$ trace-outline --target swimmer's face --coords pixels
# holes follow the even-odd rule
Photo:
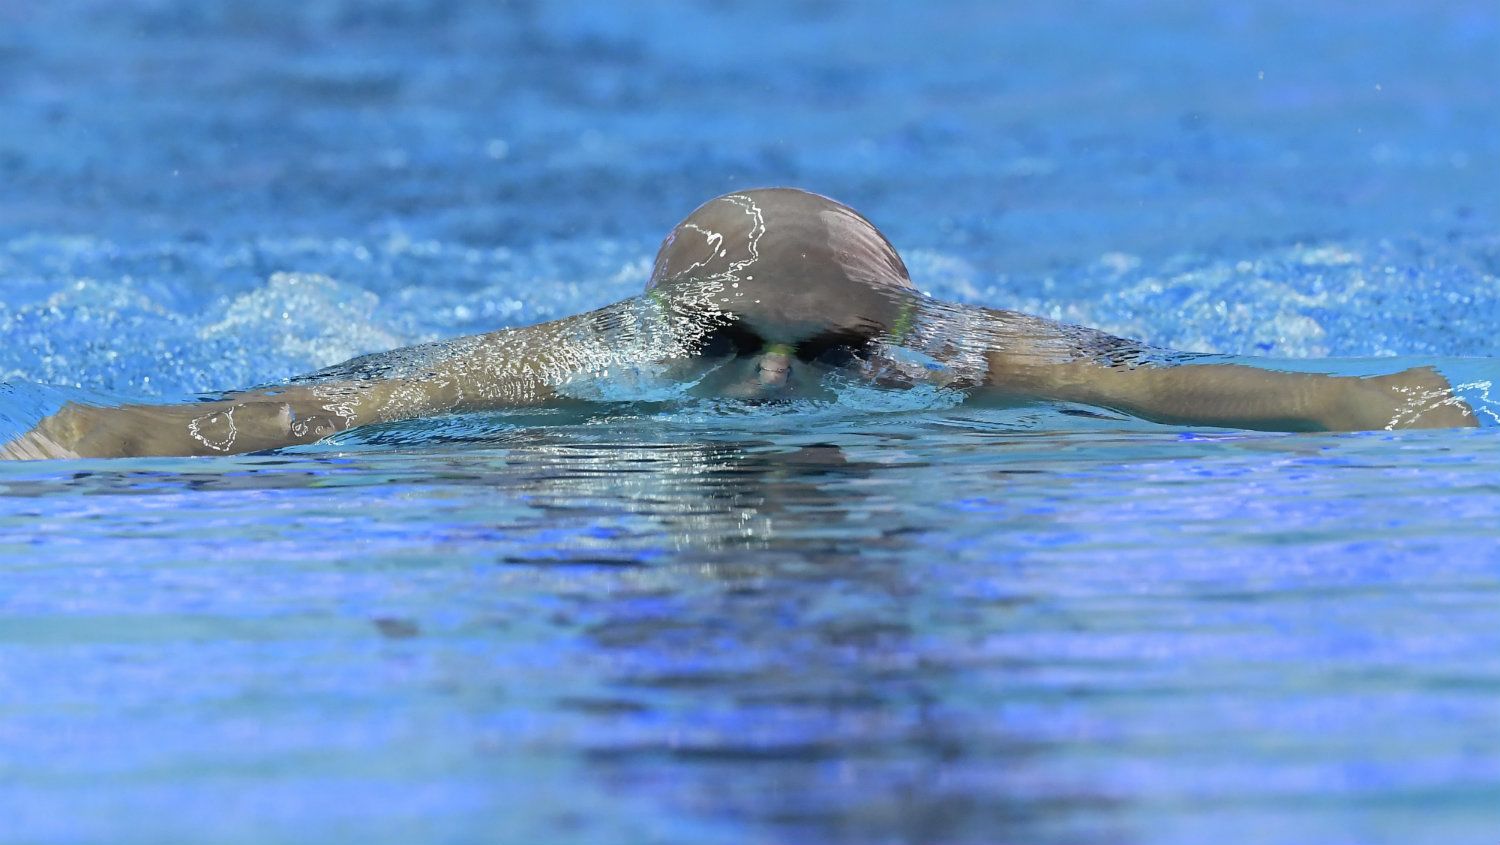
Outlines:
[[[759,189],[723,196],[705,204],[672,230],[659,251],[648,290],[672,298],[680,311],[702,313],[711,327],[696,351],[708,371],[699,382],[699,391],[749,398],[808,394],[818,389],[825,374],[854,367],[876,338],[892,330],[914,291],[901,258],[874,225],[848,207],[827,198],[794,189]]]
[[[705,336],[697,352],[696,361],[700,374],[697,393],[705,395],[754,400],[769,400],[819,396],[827,392],[825,377],[831,374],[854,375],[866,362],[875,339],[868,334],[836,330],[826,330],[792,342],[770,340],[746,323],[734,322],[713,330]]]

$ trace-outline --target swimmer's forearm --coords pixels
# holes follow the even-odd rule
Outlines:
[[[422,379],[394,379],[293,386],[235,393],[215,401],[170,405],[133,404],[111,408],[71,403],[41,422],[36,428],[9,444],[0,444],[0,458],[20,459],[222,455],[255,452],[311,443],[358,426],[458,411],[496,409],[521,392],[495,390],[467,396],[454,379],[435,372]],[[532,385],[523,394],[534,402],[544,401],[551,393]]]
[[[1067,387],[1061,392],[1085,403],[1107,407],[1160,423],[1176,425],[1205,425],[1262,430],[1295,431],[1340,430],[1383,428],[1390,421],[1390,413],[1361,418],[1353,404],[1345,401],[1346,384],[1320,375],[1269,372],[1233,365],[1182,366],[1163,368],[1112,369],[1089,364],[1075,364],[1073,373],[1066,373]]]
[[[549,402],[555,395],[547,385],[529,382],[519,386],[495,383],[467,384],[440,370],[418,378],[371,380],[282,387],[234,393],[215,401],[170,405],[135,404],[115,407],[69,404],[14,442],[0,445],[0,458],[18,459],[225,455],[262,451],[308,444],[359,426],[451,413],[532,406]]]
[[[233,393],[214,401],[173,405],[137,404],[113,407],[70,404],[15,441],[0,445],[0,459],[162,456],[207,456],[254,452],[307,444],[358,426],[452,413],[532,407],[556,400],[552,384],[561,352],[552,343],[569,321],[505,330],[455,341],[451,354],[422,373],[398,378],[352,378]]]
[[[1140,366],[1132,369],[1108,367],[1089,362],[1032,366],[1022,377],[1030,392],[1043,398],[1107,407],[1156,422],[1179,425],[1203,425],[1277,431],[1345,431],[1408,428],[1464,427],[1477,425],[1471,409],[1453,394],[1451,386],[1441,375],[1426,367],[1385,376],[1366,378],[1282,372],[1237,365]],[[1004,361],[992,356],[992,380],[999,366],[1002,384]]]
[[[69,404],[38,424],[36,428],[11,443],[0,446],[0,457],[21,459],[221,455],[259,451],[309,443],[356,425],[367,404],[348,390],[314,392],[313,388],[300,387],[235,393],[221,400],[173,405],[135,404],[115,407]]]

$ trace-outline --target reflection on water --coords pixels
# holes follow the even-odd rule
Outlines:
[[[0,768],[24,789],[0,791],[0,809],[40,841],[96,838],[128,828],[140,843],[211,829],[266,843],[350,835],[373,842],[471,838],[480,830],[494,841],[764,841],[1196,842],[1236,824],[1254,824],[1267,841],[1322,841],[1328,831],[1366,829],[1365,841],[1458,840],[1494,821],[1500,747],[1475,739],[1497,718],[1500,559],[1488,543],[1500,457],[1488,431],[1321,436],[1191,435],[1163,430],[1026,433],[1001,413],[971,412],[752,428],[677,426],[649,416],[490,432],[477,442],[228,459],[7,464],[0,472],[0,659],[6,731]],[[1430,797],[1447,809],[1418,826],[1399,808]]]

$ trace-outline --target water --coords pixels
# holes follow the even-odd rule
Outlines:
[[[0,463],[0,842],[1203,842],[1336,843],[1491,842],[1500,826],[1500,544],[1500,455],[1493,429],[1297,436],[1182,429],[1029,410],[857,408],[790,414],[628,408],[571,418],[466,418],[352,433],[336,444],[243,458]],[[705,197],[752,184],[796,183],[851,202],[892,236],[921,288],[945,299],[1021,309],[1176,348],[1281,358],[1399,356],[1486,380],[1496,357],[1500,18],[1489,4],[1104,3],[1020,11],[983,4],[785,4],[157,3],[0,4],[0,330],[1,426],[38,414],[66,392],[159,399],[282,379],[376,349],[561,316],[639,293],[660,235]]]

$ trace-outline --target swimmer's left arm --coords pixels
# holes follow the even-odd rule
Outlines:
[[[1196,425],[1278,431],[1346,431],[1415,428],[1473,427],[1478,424],[1472,409],[1454,394],[1451,384],[1433,368],[1421,367],[1373,378],[1278,371],[1236,364],[1138,363],[1133,366],[1111,365],[1081,351],[1062,360],[1056,352],[1058,338],[1011,336],[987,353],[988,371],[985,388],[1007,396],[1079,403],[1116,410],[1147,420],[1172,425]]]

